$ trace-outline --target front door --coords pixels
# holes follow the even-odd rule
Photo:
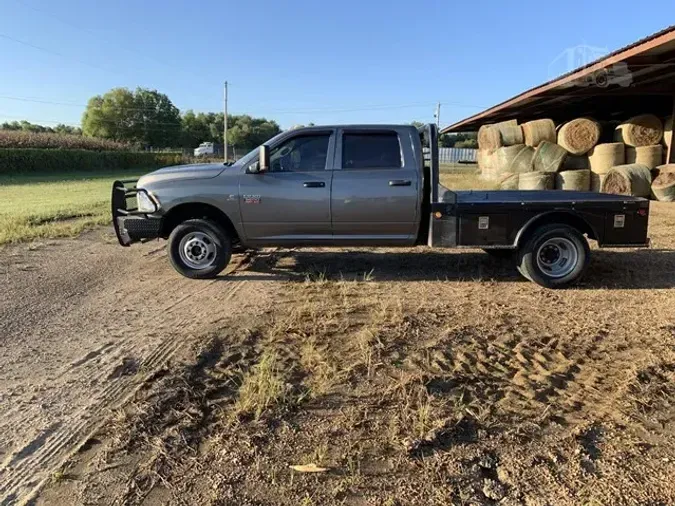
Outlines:
[[[406,244],[416,238],[420,200],[420,176],[408,139],[402,143],[400,137],[410,133],[406,131],[379,129],[345,130],[341,132],[337,148],[336,165],[332,185],[332,216],[333,234],[336,241],[368,244],[368,242]]]
[[[257,174],[245,173],[241,175],[239,192],[241,216],[248,243],[253,244],[281,244],[285,242],[296,243],[331,238],[330,194],[332,171],[328,169],[332,164],[332,131],[318,131],[290,137],[270,149],[270,170]]]

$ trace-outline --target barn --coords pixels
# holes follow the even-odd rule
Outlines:
[[[557,128],[569,121],[580,118],[592,118],[602,127],[599,143],[610,143],[616,140],[616,127],[631,118],[638,116],[653,115],[659,118],[665,130],[660,142],[663,147],[660,163],[675,163],[675,153],[670,139],[672,135],[672,117],[675,112],[675,25],[663,30],[579,67],[545,83],[523,92],[496,105],[444,128],[441,133],[476,132],[484,125],[492,125],[516,120],[519,126],[543,118],[550,119]],[[572,51],[581,51],[585,48],[581,47]],[[498,146],[508,146],[506,142]]]

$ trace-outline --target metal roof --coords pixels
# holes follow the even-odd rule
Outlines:
[[[559,122],[585,115],[603,119],[614,119],[620,116],[645,112],[660,114],[670,114],[673,103],[672,97],[675,92],[675,25],[673,25],[547,82],[443,129],[441,133],[477,130],[481,125],[515,118],[522,122],[547,116]]]

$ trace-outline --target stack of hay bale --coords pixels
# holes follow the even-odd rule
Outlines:
[[[558,130],[551,119],[539,119],[519,125],[516,120],[481,126],[478,135],[478,163],[482,178],[499,182],[500,189],[552,189],[605,192],[646,197],[652,196],[661,200],[675,201],[675,165],[662,165],[665,151],[662,142],[667,146],[672,140],[672,117],[663,123],[654,115],[639,115],[631,118],[617,126],[614,133],[614,142],[598,143],[601,137],[601,125],[592,118],[578,118],[558,126]]]
[[[520,153],[524,147],[522,130],[515,119],[491,125],[485,125],[480,128],[478,134],[478,141],[479,149],[477,155],[477,159],[482,178],[489,180],[499,180],[503,177],[503,173],[507,172],[514,159],[521,158]]]

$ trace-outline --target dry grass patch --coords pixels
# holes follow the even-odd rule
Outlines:
[[[287,282],[267,316],[218,333],[218,346],[207,340],[184,369],[173,368],[126,409],[127,418],[103,438],[109,442],[122,433],[121,444],[105,444],[106,466],[128,459],[133,463],[115,476],[116,482],[135,484],[128,504],[153,504],[153,494],[167,498],[163,503],[320,504],[670,504],[675,502],[675,402],[675,321],[672,308],[675,303],[675,237],[668,225],[675,211],[655,205],[651,233],[659,248],[641,253],[597,252],[589,282],[574,290],[550,291],[505,275],[501,264],[480,253],[389,251],[300,252],[278,257],[269,268],[289,273],[296,281]],[[289,467],[312,464],[329,470],[321,473],[301,473]],[[484,281],[466,281],[452,271],[482,272]],[[88,488],[81,502],[95,499],[94,489]]]

